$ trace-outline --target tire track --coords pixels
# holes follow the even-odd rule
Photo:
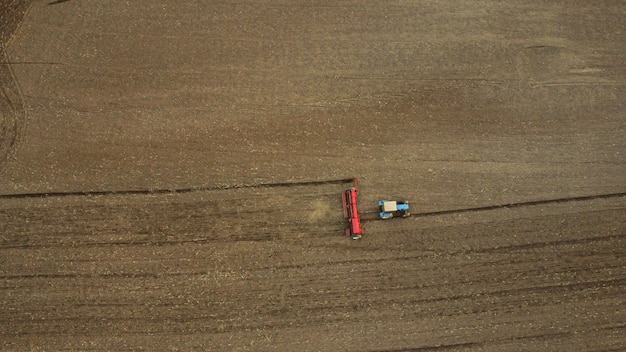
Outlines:
[[[485,206],[477,207],[455,209],[438,211],[418,213],[412,213],[412,216],[419,217],[443,215],[455,214],[473,212],[494,210],[501,209],[510,209],[522,207],[573,202],[588,201],[590,200],[615,198],[626,197],[626,192],[620,192],[618,193],[614,193],[590,195],[585,196],[569,197],[541,200],[521,202],[516,202]]]
[[[337,179],[312,181],[279,182],[269,183],[241,184],[188,188],[164,189],[147,189],[125,190],[86,191],[51,192],[29,193],[8,194],[0,195],[0,199],[46,198],[51,197],[69,197],[92,196],[125,195],[146,195],[169,194],[180,194],[196,192],[211,191],[229,190],[253,188],[266,188],[289,187],[305,186],[326,185],[348,183],[353,181],[353,178],[346,178],[344,179]]]

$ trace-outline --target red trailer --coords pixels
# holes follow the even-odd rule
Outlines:
[[[346,229],[346,235],[354,239],[358,239],[362,237],[363,231],[362,232],[360,217],[358,211],[357,199],[359,191],[358,190],[358,184],[355,178],[354,180],[354,187],[349,188],[345,190],[342,194],[342,200],[344,213],[344,217],[347,218],[348,223]]]

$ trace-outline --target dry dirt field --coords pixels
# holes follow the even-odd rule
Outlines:
[[[0,351],[122,351],[126,350],[205,351],[626,351],[626,1],[496,0],[238,0],[205,1],[101,0],[3,0],[0,11]],[[344,237],[340,193],[358,177],[365,234],[358,242]],[[376,220],[376,200],[386,198],[411,200],[414,216],[406,219]]]

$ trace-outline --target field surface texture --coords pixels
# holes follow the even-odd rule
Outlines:
[[[142,0],[3,0],[0,5],[0,335],[1,351],[191,351],[625,351],[626,343],[626,1],[549,0],[489,1],[347,0],[164,1]],[[359,242],[346,238],[340,192],[352,185],[352,177],[358,177],[364,236]],[[405,219],[377,220],[378,199],[410,200],[413,216]]]

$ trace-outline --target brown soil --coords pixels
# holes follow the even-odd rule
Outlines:
[[[29,7],[31,1],[17,0],[7,0],[0,3],[0,13],[2,16],[2,21],[0,21],[0,80],[1,84],[0,89],[0,172],[10,158],[14,158],[20,135],[23,133],[25,122],[24,102],[12,72],[12,66],[10,60],[6,54],[6,45],[21,22]]]
[[[626,351],[626,155],[626,57],[625,4],[621,1],[458,1],[257,1],[253,2],[51,1],[3,2],[1,83],[0,148],[0,345],[2,350],[153,350],[542,351]],[[358,177],[365,236],[358,242],[344,237],[340,194],[352,176]],[[384,198],[411,200],[413,218],[376,220],[376,200]]]

